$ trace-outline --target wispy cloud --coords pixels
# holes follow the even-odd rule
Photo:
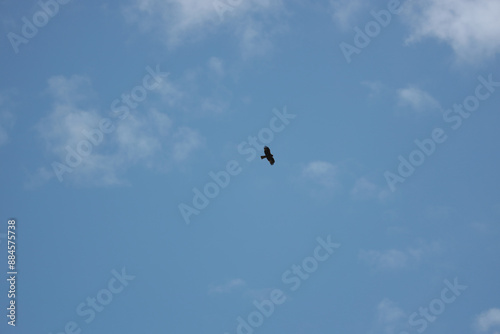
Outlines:
[[[217,14],[211,1],[189,0],[184,1],[170,0],[158,1],[160,0],[133,0],[128,5],[123,8],[123,14],[126,20],[131,23],[137,24],[142,31],[149,32],[161,28],[162,34],[158,36],[171,46],[176,46],[187,37],[195,38],[192,35],[193,31],[203,32],[203,28],[210,22],[215,22]]]
[[[91,186],[104,186],[120,184],[127,184],[122,175],[131,167],[136,165],[160,170],[164,170],[166,165],[183,161],[196,149],[202,145],[203,139],[195,130],[184,126],[176,126],[167,114],[160,112],[146,103],[130,111],[125,119],[113,118],[109,109],[99,107],[91,98],[86,100],[86,96],[97,96],[93,89],[89,78],[82,76],[63,77],[59,76],[48,79],[48,92],[53,101],[51,111],[37,123],[36,127],[46,149],[57,162],[66,162],[69,148],[76,150],[83,141],[91,141],[84,133],[99,128],[100,122],[106,118],[111,119],[114,129],[110,134],[104,134],[100,143],[91,147],[91,152],[84,156],[80,165],[64,175],[70,183]],[[33,185],[38,184],[55,176],[50,167],[41,167],[38,171],[38,181],[35,177],[29,182]]]
[[[246,282],[243,279],[239,278],[235,278],[237,279],[232,279],[227,282],[223,284],[215,285],[211,285],[209,288],[208,293],[211,294],[222,294],[229,293],[235,290],[236,289],[241,288],[246,286]]]
[[[362,168],[359,164],[349,160],[333,163],[327,161],[317,160],[312,161],[301,167],[299,176],[297,179],[302,187],[307,188],[313,197],[324,198],[341,194],[356,201],[365,201],[370,200],[385,201],[390,196],[390,192],[386,189],[376,184],[369,175],[360,173]]]
[[[371,98],[379,97],[381,94],[388,90],[387,88],[382,82],[378,81],[364,81],[360,83],[365,86],[369,89],[370,92],[368,96]]]
[[[360,250],[358,257],[361,260],[371,267],[378,270],[391,270],[411,267],[421,262],[428,255],[437,253],[441,250],[439,243],[434,242],[432,243],[421,243],[417,246],[408,248],[404,250],[393,249],[385,250]]]
[[[233,83],[231,75],[234,73],[227,66],[223,59],[216,57],[210,57],[207,62],[194,68],[189,68],[177,77],[166,81],[157,90],[161,100],[170,107],[174,107],[188,114],[202,114],[209,115],[227,112],[230,108],[234,98],[232,90]]]
[[[428,112],[439,111],[442,109],[438,101],[434,98],[428,93],[416,87],[410,86],[406,88],[398,89],[397,92],[398,104],[401,106],[410,107],[414,111],[418,113],[423,113]]]
[[[402,329],[407,325],[405,323],[407,316],[403,310],[394,302],[389,299],[385,298],[377,305],[376,310],[376,318],[374,328],[374,332],[378,333],[391,334],[400,334]]]
[[[488,332],[492,329],[496,329],[496,333],[500,332],[500,308],[492,308],[477,316],[475,320],[474,325],[475,329],[481,332]]]
[[[422,0],[411,2],[411,5],[406,6],[406,20],[410,25],[412,30],[410,35],[407,39],[407,43],[414,43],[426,38],[434,38],[450,45],[454,51],[458,60],[472,63],[479,62],[492,57],[500,52],[500,21],[497,16],[500,11],[500,2],[496,1],[472,0]]]
[[[221,31],[230,31],[237,39],[243,57],[250,57],[264,54],[270,51],[272,47],[272,37],[286,30],[286,25],[281,17],[285,13],[283,0],[274,1],[264,0],[254,0],[244,1],[232,6],[227,6],[223,15],[216,9],[214,1],[196,0],[132,0],[123,10],[123,14],[127,22],[135,24],[144,32],[156,32],[158,37],[163,40],[169,48],[175,48],[186,42],[192,42],[203,38],[208,34]],[[229,27],[228,30],[221,29]]]
[[[390,195],[390,191],[383,187],[381,187],[370,181],[366,177],[362,177],[357,179],[353,187],[350,192],[351,198],[358,200],[363,200],[374,199],[383,200]]]
[[[186,159],[192,152],[198,148],[203,144],[204,140],[200,134],[194,130],[187,127],[180,127],[177,131],[173,136],[174,140],[173,157],[175,161],[180,162]]]
[[[379,98],[381,97],[394,99],[397,107],[400,109],[404,108],[409,110],[418,115],[442,111],[442,108],[439,102],[429,93],[424,90],[413,85],[409,85],[403,88],[397,88],[390,87],[379,81],[364,81],[360,83],[369,89],[368,98]]]
[[[409,258],[408,254],[402,251],[394,249],[381,251],[373,250],[367,250],[369,251],[361,250],[359,253],[359,259],[365,262],[369,265],[378,269],[389,269],[402,268],[407,266]]]
[[[366,7],[367,1],[365,0],[330,0],[329,4],[332,17],[334,21],[341,29],[346,30],[350,29],[355,25],[357,14],[359,14],[362,9]]]
[[[338,168],[332,164],[328,162],[322,161],[313,161],[308,164],[303,168],[302,173],[303,177],[323,186],[331,188],[331,187],[335,187],[338,183],[337,177],[338,173]]]

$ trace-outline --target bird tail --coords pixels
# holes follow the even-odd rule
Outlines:
[[[261,156],[261,159],[265,159],[267,157],[265,156]]]

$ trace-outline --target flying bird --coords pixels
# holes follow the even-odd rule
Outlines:
[[[275,162],[275,161],[271,152],[269,148],[270,147],[265,146],[264,149],[265,156],[261,156],[261,159],[267,158],[267,159],[270,163],[272,166]]]

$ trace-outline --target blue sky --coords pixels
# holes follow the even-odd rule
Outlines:
[[[499,176],[500,34],[500,2],[491,0],[352,1],[184,0],[129,0],[122,2],[44,0],[22,2],[3,0],[1,4],[0,81],[1,227],[0,244],[7,273],[7,220],[17,219],[16,329],[7,324],[7,280],[0,281],[2,313],[0,333],[307,333],[500,333],[499,269],[500,203]],[[274,166],[258,158],[268,144],[277,162]]]

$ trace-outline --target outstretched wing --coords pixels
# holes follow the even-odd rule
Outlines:
[[[272,165],[276,162],[275,161],[272,155],[271,155],[267,158],[271,165]]]

